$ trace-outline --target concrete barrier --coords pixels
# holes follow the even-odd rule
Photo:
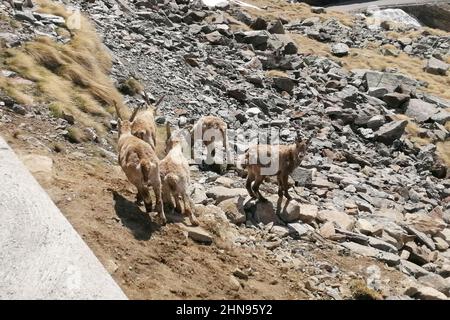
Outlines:
[[[0,299],[128,299],[82,239],[29,172],[2,138],[0,136]]]

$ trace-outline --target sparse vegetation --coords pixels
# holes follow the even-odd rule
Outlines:
[[[56,102],[52,102],[54,103],[49,104],[49,109],[52,116],[56,118],[62,118],[64,113],[63,111],[64,107],[58,103]]]
[[[0,76],[0,91],[2,91],[7,95],[10,97],[17,103],[25,105],[32,105],[33,103],[33,98],[24,92],[29,90],[28,86],[26,86],[15,83],[10,79],[3,77]]]
[[[436,145],[437,149],[437,153],[442,161],[446,164],[447,167],[450,167],[450,141],[446,140],[448,141],[440,142],[439,141]]]
[[[122,114],[128,115],[128,110],[123,104],[121,96],[108,76],[112,63],[108,52],[102,44],[93,27],[85,17],[81,17],[81,29],[69,31],[59,27],[59,33],[63,33],[67,36],[72,35],[72,39],[66,44],[59,43],[48,37],[42,36],[35,39],[18,48],[9,49],[5,50],[5,67],[35,82],[38,90],[36,100],[42,103],[50,103],[50,111],[57,117],[61,117],[63,112],[71,114],[83,125],[95,127],[99,134],[104,134],[104,129],[99,118],[110,117],[113,110],[110,106],[116,102]],[[71,15],[63,6],[46,0],[38,0],[40,12],[54,14],[66,18]],[[5,81],[0,81],[0,87],[18,101],[30,103],[27,95],[28,91],[26,88],[10,88]]]
[[[382,300],[382,295],[376,291],[368,287],[363,280],[354,280],[350,285],[350,289],[352,294],[352,298],[356,300]]]
[[[70,142],[75,143],[79,143],[87,141],[88,139],[85,133],[80,129],[76,127],[72,127],[68,129],[67,138]]]
[[[334,18],[340,21],[344,25],[349,26],[353,26],[353,17],[345,13],[333,11],[322,14],[316,14],[311,12],[311,8],[309,5],[302,3],[288,3],[287,1],[271,0],[248,0],[247,2],[261,8],[268,8],[264,10],[260,10],[244,7],[244,10],[248,11],[251,15],[264,17],[273,20],[278,19],[281,17],[290,21],[298,20],[316,16],[323,20]]]
[[[144,90],[144,86],[137,80],[131,77],[131,78],[128,79],[121,84],[120,91],[125,94],[130,95],[132,96],[143,92]]]

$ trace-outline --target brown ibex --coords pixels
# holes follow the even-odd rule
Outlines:
[[[156,202],[155,208],[159,215],[162,224],[166,224],[166,219],[163,207],[161,194],[162,190],[159,165],[159,160],[153,148],[147,143],[139,139],[131,134],[131,124],[136,113],[134,112],[129,121],[121,119],[117,105],[115,105],[118,117],[119,138],[118,143],[119,163],[128,179],[138,189],[138,197],[144,201],[145,207],[147,212],[152,212],[152,200],[150,195],[149,188],[152,187],[155,194]]]
[[[149,99],[147,95],[144,90],[143,96],[146,103],[146,110],[138,114],[140,107],[136,108],[133,113],[134,117],[134,121],[132,121],[131,128],[131,133],[138,138],[148,143],[155,151],[156,145],[156,127],[155,120],[154,116],[157,108],[164,98],[164,95],[160,98],[153,108],[150,108],[150,103]]]
[[[288,177],[300,164],[306,153],[310,140],[304,140],[297,138],[296,143],[289,145],[253,145],[245,153],[242,167],[247,168],[248,174],[247,176],[246,187],[250,196],[263,201],[266,200],[258,189],[266,176],[277,176],[277,182],[279,186],[278,192],[279,198],[284,196],[288,199],[292,199],[288,191],[289,187],[288,182]]]
[[[169,123],[167,121],[166,126],[167,133],[166,148],[167,156],[160,162],[160,171],[161,177],[164,203],[174,207],[172,197],[175,201],[177,211],[188,216],[192,225],[199,225],[198,221],[193,213],[194,205],[188,194],[188,190],[190,185],[190,173],[188,161],[183,154],[182,144],[183,142],[181,131],[171,132]],[[182,200],[184,207],[184,211],[181,207],[180,199]]]
[[[191,156],[194,160],[194,149],[196,140],[201,140],[203,145],[209,148],[214,148],[215,142],[219,142],[221,141],[225,151],[227,150],[227,124],[223,120],[218,117],[214,116],[204,116],[196,122],[191,130]],[[212,155],[213,155],[213,150],[210,150]],[[217,137],[219,140],[215,141]]]

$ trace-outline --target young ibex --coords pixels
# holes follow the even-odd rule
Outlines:
[[[296,143],[289,145],[254,145],[250,147],[244,155],[243,168],[247,168],[248,174],[246,183],[246,187],[250,196],[263,201],[267,200],[262,195],[259,188],[266,176],[277,176],[277,180],[279,187],[278,192],[279,198],[284,196],[288,199],[292,199],[288,192],[288,177],[300,164],[306,153],[310,140],[304,140],[297,138]]]
[[[188,216],[192,225],[199,225],[198,221],[193,213],[194,205],[188,194],[188,189],[190,185],[190,171],[188,161],[184,156],[182,147],[183,139],[181,131],[174,132],[172,135],[169,124],[167,121],[166,126],[167,133],[166,148],[167,156],[160,162],[160,170],[163,194],[163,202],[173,207],[172,197],[174,198],[176,206],[176,210],[181,213]],[[184,210],[181,209],[180,197],[184,205]]]
[[[221,141],[223,146],[226,151],[227,149],[227,124],[221,119],[215,116],[204,116],[197,121],[193,127],[191,131],[191,156],[194,160],[194,151],[195,141],[201,139],[204,146],[208,148],[214,148],[214,144]],[[213,150],[210,150],[212,155],[213,155]],[[218,141],[215,139],[218,138]]]
[[[133,113],[134,120],[131,125],[131,133],[138,138],[146,142],[155,150],[156,146],[156,126],[154,116],[157,108],[164,98],[164,96],[161,97],[154,107],[149,109],[150,105],[150,102],[147,95],[144,90],[144,97],[146,104],[146,110],[138,114],[140,107],[136,108]]]
[[[166,224],[166,218],[164,212],[161,193],[162,191],[159,164],[159,160],[154,150],[150,145],[131,134],[131,123],[135,114],[128,120],[121,120],[116,104],[118,119],[119,138],[118,143],[119,162],[128,179],[138,190],[138,197],[144,201],[145,207],[147,212],[152,212],[152,202],[149,191],[150,185],[155,193],[156,203],[155,208],[159,215],[162,224]]]

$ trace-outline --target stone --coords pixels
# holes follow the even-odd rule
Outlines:
[[[210,198],[214,199],[215,200],[217,204],[227,199],[233,198],[241,196],[241,197],[245,197],[249,194],[245,188],[228,188],[221,186],[215,186],[206,191],[206,195]]]
[[[297,167],[290,175],[295,182],[296,186],[306,186],[311,184],[313,180],[313,171],[309,169],[305,169],[300,167]]]
[[[450,264],[444,264],[439,270],[439,275],[441,275],[441,276],[446,278],[447,280],[447,282],[450,276]]]
[[[242,39],[240,35],[237,36],[237,40],[246,43],[251,44],[255,49],[260,50],[265,50],[267,46],[267,42],[270,34],[266,31],[248,31],[242,33]]]
[[[321,177],[315,177],[310,185],[310,187],[314,187],[326,189],[337,189],[338,187],[339,186]]]
[[[313,6],[312,8],[311,6],[311,12],[317,14],[321,14],[326,12],[325,8],[323,7],[317,7]]]
[[[365,82],[367,89],[382,87],[386,88],[390,92],[394,92],[396,88],[400,85],[410,90],[414,89],[417,85],[417,81],[413,79],[409,78],[402,74],[398,73],[381,72],[377,71],[368,70],[364,70],[364,74],[363,78]],[[353,73],[358,72],[357,70],[353,70],[352,69]]]
[[[250,27],[255,30],[266,30],[268,25],[267,21],[264,19],[260,17],[258,17],[251,23]]]
[[[248,280],[249,277],[247,273],[238,268],[237,268],[233,271],[233,275],[238,278],[242,280]]]
[[[385,117],[382,115],[376,115],[372,117],[367,121],[367,127],[373,129],[371,130],[376,130],[380,128],[385,122]]]
[[[389,145],[393,143],[393,141],[399,139],[403,134],[408,123],[407,119],[401,121],[393,121],[386,124],[380,127],[378,131],[375,132],[375,139]]]
[[[417,299],[426,300],[447,300],[447,298],[444,294],[433,288],[424,286],[422,285],[416,285],[409,287],[405,292],[405,294],[409,296]]]
[[[14,16],[17,20],[26,21],[33,23],[37,20],[36,19],[32,13],[31,11],[16,11],[14,15]]]
[[[205,244],[210,244],[214,241],[212,237],[206,230],[201,227],[193,227],[187,226],[183,224],[177,224],[182,227],[181,228],[187,232],[188,236],[188,237],[197,242]]]
[[[422,276],[417,279],[419,283],[425,286],[430,287],[431,287],[446,295],[446,296],[450,296],[450,283],[449,283],[441,276],[437,274],[429,273],[429,274]]]
[[[200,11],[193,11],[189,10],[183,18],[183,22],[188,23],[186,24],[191,24],[195,22],[199,22],[203,20],[206,16],[206,12]]]
[[[297,223],[288,223],[288,225],[287,225],[290,231],[290,233],[299,237],[300,237],[306,234],[311,231],[313,231],[312,227],[307,224],[301,223],[295,222]]]
[[[191,198],[195,205],[196,204],[204,204],[207,202],[208,198],[206,194],[205,190],[203,186],[199,184],[194,184],[192,188],[191,189]]]
[[[411,275],[417,278],[418,277],[429,274],[429,272],[416,264],[406,260],[402,259],[400,262],[399,269],[402,272],[408,275]]]
[[[355,223],[355,219],[352,217],[343,212],[335,210],[322,210],[318,212],[317,219],[322,222],[332,222],[336,224],[339,228],[350,231],[353,227]]]
[[[245,102],[247,98],[246,91],[244,88],[237,86],[226,89],[228,90],[227,91],[227,95],[241,102]]]
[[[447,228],[443,230],[438,233],[438,236],[445,240],[449,245],[450,243],[450,228]]]
[[[440,232],[444,230],[447,226],[443,219],[439,217],[434,217],[428,214],[418,213],[414,214],[406,214],[405,219],[406,223],[410,225],[415,229],[420,232],[429,235],[435,235]]]
[[[293,80],[288,77],[274,77],[273,80],[275,88],[276,88],[279,90],[289,92],[287,93],[292,93],[293,88],[294,90],[295,83]]]
[[[277,209],[271,201],[259,201],[251,200],[244,203],[244,207],[246,211],[251,213],[252,218],[258,223],[269,224],[267,223],[281,224],[282,222],[280,218],[277,214]]]
[[[205,37],[211,44],[215,45],[219,45],[224,43],[222,34],[220,32],[216,31],[209,33],[205,35]]]
[[[373,237],[368,237],[369,239],[368,244],[372,247],[376,248],[383,251],[394,253],[398,253],[398,252],[397,248],[393,245],[387,242],[377,238]]]
[[[445,110],[441,110],[431,116],[431,120],[438,123],[443,124],[447,123],[446,122],[450,121],[450,112]]]
[[[318,211],[318,207],[314,205],[308,204],[300,204],[299,216],[299,220],[300,220],[305,223],[310,223],[316,219]]]
[[[319,230],[320,235],[324,238],[329,239],[333,237],[336,234],[335,229],[333,222],[327,222],[323,224]]]
[[[407,37],[401,37],[403,38],[398,38],[397,40],[401,45],[406,46],[411,45],[412,43],[412,39]]]
[[[437,250],[442,251],[446,251],[450,246],[445,240],[439,237],[434,237],[433,239],[435,243],[436,247]]]
[[[336,56],[338,57],[342,57],[348,55],[349,51],[349,47],[346,44],[342,43],[335,43],[337,44],[333,44],[331,48],[331,53]]]
[[[108,259],[105,264],[105,267],[108,272],[108,273],[113,274],[117,271],[119,267],[115,262],[114,260],[110,259]]]
[[[431,238],[429,237],[424,233],[418,230],[417,230],[411,226],[405,226],[404,228],[410,233],[414,235],[418,238],[419,242],[425,244],[429,249],[434,251],[436,249],[435,246],[435,245]]]
[[[422,123],[428,120],[436,113],[437,113],[437,108],[432,104],[419,99],[411,99],[408,104],[406,108],[405,114],[409,117],[415,119],[417,122]]]
[[[374,87],[369,89],[367,93],[367,94],[373,97],[379,98],[383,98],[383,96],[389,93],[389,90],[387,88],[383,87]]]
[[[361,233],[367,235],[372,235],[375,230],[374,226],[367,220],[363,219],[359,219],[356,223],[355,225],[355,229]]]
[[[215,183],[222,185],[230,189],[235,182],[235,180],[227,177],[221,176],[215,180]]]
[[[239,281],[232,275],[230,276],[230,280],[229,282],[232,290],[237,291],[241,288],[241,285]]]
[[[296,221],[300,219],[300,214],[301,208],[298,202],[294,200],[288,201],[283,197],[282,201],[278,200],[277,207],[278,214],[281,219],[286,222],[292,222]]]
[[[276,225],[271,228],[270,232],[276,235],[281,238],[288,236],[290,234],[290,230],[288,227],[277,225]]]
[[[429,73],[437,75],[446,75],[447,71],[449,68],[449,64],[445,63],[445,62],[435,58],[436,57],[431,57],[426,63],[424,67],[424,70]]]
[[[230,221],[231,222],[238,225],[238,224],[245,223],[246,219],[246,214],[244,208],[244,204],[245,198],[243,197],[236,197],[238,198],[233,198],[222,201],[218,206],[219,207],[223,210],[227,217]]]
[[[410,261],[419,265],[423,265],[431,261],[431,251],[424,246],[422,247],[418,247],[414,242],[410,241],[411,242],[406,243],[404,247],[404,249],[410,252],[409,262]]]
[[[268,31],[272,34],[285,34],[285,31],[282,23],[281,20],[277,19],[268,27]]]
[[[39,20],[45,23],[51,23],[60,26],[64,26],[66,22],[64,18],[56,15],[43,13],[33,12],[33,16]]]
[[[388,107],[396,109],[400,108],[403,104],[409,101],[410,97],[408,94],[394,92],[392,93],[388,93],[383,96],[383,101],[385,101]]]
[[[392,266],[400,264],[400,258],[398,255],[391,253],[382,251],[372,247],[370,247],[353,242],[345,242],[341,244],[341,245],[353,252],[366,257],[371,257],[387,263],[387,264]]]
[[[258,115],[263,111],[257,107],[254,107],[247,109],[246,113],[248,116],[253,117]]]

